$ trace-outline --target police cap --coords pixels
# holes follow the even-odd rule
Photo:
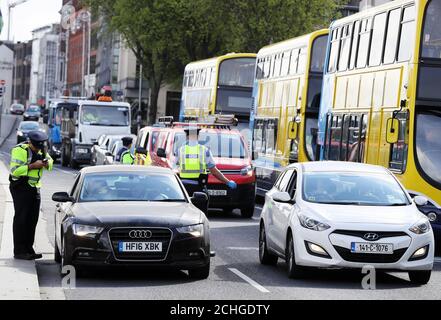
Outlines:
[[[44,146],[46,141],[48,140],[48,137],[46,133],[41,131],[31,131],[30,133],[29,131],[28,137],[30,141],[36,148],[43,149]]]
[[[187,136],[191,132],[196,132],[199,136],[199,134],[201,130],[201,128],[196,126],[187,126],[183,128],[183,129]]]
[[[131,137],[123,137],[122,140],[124,146],[126,146],[132,144],[133,140],[133,138]]]

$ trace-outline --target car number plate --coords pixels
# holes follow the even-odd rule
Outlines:
[[[119,242],[119,252],[162,252],[162,242]]]
[[[208,190],[208,194],[211,196],[226,196],[227,194],[227,190]]]
[[[353,253],[382,254],[393,254],[393,244],[370,243],[358,243],[352,242],[351,245],[351,252]]]

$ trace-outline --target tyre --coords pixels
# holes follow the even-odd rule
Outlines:
[[[209,277],[210,269],[210,263],[209,263],[203,267],[199,268],[193,269],[188,270],[189,274],[189,276],[191,279],[200,280],[206,279]]]
[[[58,249],[58,245],[56,240],[55,238],[54,253],[54,261],[57,263],[61,263],[62,259],[59,248]]]
[[[60,253],[60,259],[61,257],[60,266],[60,274],[62,277],[66,275],[64,274],[63,273],[63,268],[66,266],[72,265],[71,257],[68,254],[65,243],[66,243],[65,239],[63,237],[62,242],[62,249]]]
[[[419,285],[424,285],[428,283],[431,277],[431,271],[429,270],[425,270],[423,271],[411,271],[409,272],[409,276],[411,283]]]
[[[78,164],[74,159],[72,154],[71,153],[70,160],[69,164],[71,168],[75,170],[79,169],[79,165]]]
[[[306,271],[305,267],[300,266],[296,264],[294,242],[292,234],[289,234],[286,251],[286,258],[285,258],[287,265],[288,277],[292,279],[299,279],[304,277]]]
[[[266,265],[276,265],[278,260],[278,257],[269,251],[267,245],[265,227],[263,223],[262,223],[260,227],[259,240],[259,259],[261,264]]]
[[[254,204],[253,206],[249,206],[244,208],[241,208],[241,216],[244,218],[252,218],[254,214]]]

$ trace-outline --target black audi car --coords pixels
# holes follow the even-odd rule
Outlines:
[[[210,250],[209,223],[203,212],[206,208],[208,200],[205,193],[197,193],[190,199],[177,175],[168,169],[153,167],[113,165],[85,168],[80,171],[69,194],[65,192],[54,193],[52,199],[58,202],[55,215],[55,260],[60,263],[62,268],[67,265],[73,265],[78,272],[89,266],[100,267],[155,267],[188,270],[190,278],[203,279],[209,276],[211,254]]]

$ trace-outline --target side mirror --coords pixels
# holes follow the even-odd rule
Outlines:
[[[400,122],[398,119],[394,118],[389,118],[387,121],[387,128],[386,139],[387,143],[392,144],[394,144],[398,142],[399,136],[400,126]]]
[[[58,193],[54,193],[52,197],[52,200],[56,202],[63,202],[61,203],[70,202],[74,202],[74,201],[73,197],[69,196],[70,195],[66,192],[56,192]]]
[[[205,213],[208,211],[208,197],[206,193],[202,192],[194,192],[193,196],[191,199],[192,204],[198,208],[200,210]]]
[[[147,153],[148,153],[146,149],[142,147],[137,147],[135,151],[138,155],[139,154],[146,155],[147,157]]]
[[[166,149],[160,148],[158,148],[156,154],[157,152],[157,156],[161,158],[166,158],[167,156],[165,150]]]
[[[298,131],[298,126],[296,122],[294,121],[290,121],[288,127],[288,138],[292,140],[293,140],[297,139]]]
[[[427,205],[429,201],[428,200],[426,197],[422,196],[416,196],[414,199],[414,203],[418,206],[423,206]]]
[[[284,203],[288,203],[292,202],[291,196],[286,192],[276,192],[272,197],[274,201]]]

